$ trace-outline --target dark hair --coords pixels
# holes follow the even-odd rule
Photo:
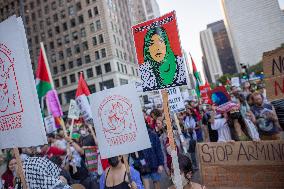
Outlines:
[[[5,171],[10,171],[9,167],[9,163],[14,159],[17,159],[14,157],[12,157],[7,160],[7,165],[6,166],[7,170]]]
[[[50,159],[50,161],[57,165],[58,167],[62,167],[61,166],[63,162],[61,158],[59,157],[61,156],[56,155],[54,157],[53,155]]]
[[[180,169],[185,175],[189,173],[189,172],[193,172],[192,165],[190,158],[182,154],[178,154],[178,158],[179,166]]]
[[[249,101],[252,96],[252,94],[248,94],[246,98],[246,101]]]
[[[156,118],[158,117],[161,117],[162,115],[161,111],[157,109],[153,109],[150,114],[151,116],[153,113]]]
[[[46,135],[48,136],[46,137],[51,138],[55,138],[55,134],[53,133],[51,133]]]
[[[233,121],[230,117],[230,112],[228,112],[228,116],[229,118],[227,122],[229,127],[232,139],[236,141],[240,141],[239,137],[238,137],[235,129],[234,128],[234,119]],[[246,128],[246,124],[242,116],[241,115],[238,119],[238,121],[241,127],[241,129],[246,136],[251,140],[251,138]]]

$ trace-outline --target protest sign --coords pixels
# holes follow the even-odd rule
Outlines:
[[[13,16],[0,24],[0,105],[0,149],[18,147],[27,147],[41,145],[47,143],[46,135],[35,85],[34,77],[31,64],[27,42],[25,34],[24,26],[21,19]]]
[[[63,114],[60,103],[58,96],[57,91],[53,89],[53,90],[48,91],[47,96],[46,94],[46,98],[48,109],[53,116],[55,117],[59,117],[63,116]]]
[[[150,147],[151,146],[145,123],[142,112],[142,108],[137,94],[135,84],[133,83],[98,92],[93,94],[89,97],[91,106],[92,114],[94,118],[94,123],[97,136],[99,149],[103,160],[104,159],[116,156],[130,153],[142,150]]]
[[[54,118],[51,114],[50,116],[45,117],[44,120],[46,131],[47,135],[48,134],[55,132],[57,130]]]
[[[213,103],[219,106],[220,105],[221,105],[229,101],[230,101],[230,97],[225,87],[224,86],[220,86],[215,88],[214,89],[209,91],[208,94],[209,97],[212,102]]]
[[[87,146],[89,147],[84,147],[84,152],[86,160],[85,160],[87,168],[89,172],[97,172],[98,168],[98,150],[96,146]]]
[[[91,109],[87,96],[83,95],[80,95],[80,96],[76,98],[76,102],[81,114],[81,115],[86,123],[93,124],[92,113],[91,114]]]
[[[284,49],[283,47],[272,51],[267,52],[263,54],[263,68],[265,76],[265,84],[267,92],[267,96],[270,101],[271,101],[284,98]]]
[[[186,76],[184,62],[182,55],[177,26],[176,16],[174,11],[161,17],[150,20],[132,27],[137,56],[142,83],[143,91],[148,91],[179,86],[186,85]]]
[[[249,141],[245,142],[203,143],[198,143],[197,146],[198,156],[199,154],[200,169],[203,183],[208,188],[249,188],[282,188],[284,185],[284,141],[279,140],[277,141],[263,141],[255,142]]]
[[[177,87],[168,89],[167,90],[169,94],[169,107],[171,112],[175,112],[174,113],[179,111],[185,109],[184,103],[183,100],[179,87]]]
[[[70,100],[70,102],[68,114],[68,118],[73,119],[78,119],[80,115],[80,111],[75,100]]]
[[[240,81],[239,77],[232,77],[231,80],[231,85],[233,86],[240,87]]]
[[[204,86],[199,86],[200,92],[201,97],[204,103],[206,104],[210,104],[211,102],[211,101],[208,95],[208,92],[211,90],[210,85],[202,85]]]

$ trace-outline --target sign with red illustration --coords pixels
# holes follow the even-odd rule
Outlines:
[[[175,13],[174,11],[165,15],[134,26],[132,28],[134,39],[141,78],[143,91],[148,91],[179,86],[186,85],[185,65],[184,64],[177,26],[177,22]]]
[[[129,84],[118,87],[112,89],[106,90],[99,92],[93,94],[89,97],[96,131],[98,139],[100,152],[103,159],[116,156],[130,153],[142,150],[151,147],[145,123],[142,112],[139,110],[142,110],[136,89],[135,84]]]
[[[213,103],[218,106],[219,106],[228,102],[229,100],[230,102],[230,97],[225,87],[223,86],[218,86],[220,87],[215,87],[214,89],[209,91],[208,94],[209,97],[212,102]]]
[[[27,147],[41,145],[46,143],[46,138],[40,108],[36,91],[34,78],[28,51],[29,53],[22,20],[13,16],[0,24],[0,149],[18,147]]]
[[[199,86],[200,92],[201,97],[203,101],[203,103],[207,104],[211,104],[212,103],[211,100],[208,95],[208,92],[211,90],[210,85],[202,85],[204,86]]]

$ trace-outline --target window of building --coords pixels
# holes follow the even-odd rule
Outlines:
[[[100,56],[99,51],[95,51],[95,58],[96,60],[100,59]]]
[[[95,67],[96,71],[96,75],[101,75],[102,74],[102,70],[100,65]]]
[[[56,54],[52,53],[54,54],[51,54],[51,61],[52,63],[56,62]]]
[[[111,65],[108,61],[108,63],[104,64],[105,71],[106,73],[111,72]]]
[[[62,77],[62,85],[64,86],[68,84],[67,79],[67,77]],[[73,97],[74,99],[74,96]]]
[[[102,49],[101,50],[101,54],[102,58],[105,58],[106,56],[106,49],[104,48]]]
[[[124,66],[125,65],[121,64],[121,69],[124,74]]]
[[[91,32],[95,32],[95,30],[94,23],[92,23],[88,26],[90,26],[90,30]]]
[[[54,82],[56,88],[59,88],[60,86],[59,79],[55,79]]]
[[[70,42],[69,35],[65,35],[64,38],[65,45],[66,44]]]
[[[80,33],[81,37],[86,37],[86,33],[85,28],[81,28]]]
[[[126,74],[128,74],[127,68],[125,64],[124,67]]]
[[[56,34],[59,34],[60,32],[60,27],[59,26],[55,26],[55,30]]]
[[[119,81],[120,79],[120,85],[124,85],[128,84],[128,80],[126,79],[121,79],[120,77]]]
[[[51,20],[49,16],[47,19],[46,17],[46,24],[49,26],[51,24]]]
[[[49,6],[47,4],[44,8],[45,15],[46,14],[50,13],[49,12]]]
[[[124,54],[124,60],[127,60],[127,55],[125,51]]]
[[[75,27],[76,26],[76,22],[75,18],[74,18],[70,20],[70,23],[71,27]]]
[[[36,35],[34,39],[36,44],[40,43],[39,42],[38,35],[37,37]]]
[[[85,63],[87,63],[87,64],[91,62],[91,60],[90,55],[86,55],[85,58]]]
[[[54,10],[58,7],[56,7],[56,2],[55,1],[51,3],[51,7],[53,11]]]
[[[88,17],[91,18],[92,18],[92,10],[90,8],[88,11]]]
[[[35,24],[33,24],[33,31],[36,32],[37,32],[37,25]]]
[[[64,19],[66,17],[65,10],[62,10],[60,13],[61,19]]]
[[[73,61],[69,61],[68,64],[68,68],[71,69],[75,66],[74,65]]]
[[[37,5],[38,7],[41,3],[41,0],[36,0]]]
[[[76,54],[80,53],[80,46],[81,45],[77,44],[74,46],[75,52]]]
[[[117,68],[120,73],[120,65],[118,61],[117,63]]]
[[[78,18],[78,20],[79,24],[85,23],[84,22],[84,16],[82,15],[81,14]]]
[[[136,76],[139,76],[138,71],[136,68]]]
[[[62,24],[63,28],[62,26],[64,32],[65,31],[68,29],[68,26],[66,22],[65,22]]]
[[[120,58],[123,59],[122,51],[120,51]]]
[[[49,44],[50,49],[54,49],[54,42],[52,40]]]
[[[82,45],[83,51],[89,50],[88,49],[88,45],[87,41],[83,42]]]
[[[52,37],[53,35],[52,30],[50,28],[47,33],[48,33],[48,37]]]
[[[114,83],[113,79],[105,81],[102,83],[103,82],[98,83],[100,84],[100,90],[102,90],[106,88],[107,89],[113,88],[114,87]]]
[[[96,23],[96,28],[97,30],[101,30],[101,24],[100,20],[97,20]]]
[[[25,18],[26,24],[29,24],[29,16],[26,16]],[[3,13],[0,14],[3,15]],[[2,8],[2,10],[3,10],[3,9]]]
[[[94,14],[96,17],[99,13],[97,5],[95,8],[94,6]]]
[[[75,15],[75,11],[73,6],[69,6],[71,7],[68,7],[68,12],[69,16],[71,16]]]
[[[132,75],[135,75],[135,72],[133,67],[131,67],[132,71]]]
[[[66,51],[66,53],[67,57],[71,57],[72,56],[72,52],[71,48],[67,48]]]
[[[53,19],[55,23],[56,22],[58,21],[58,14],[57,13],[53,15]]]
[[[72,74],[68,77],[70,77],[70,81],[71,83],[75,83],[76,82],[76,78],[75,74]]]
[[[62,41],[61,38],[58,38],[57,41],[57,45],[60,46],[62,45]]]
[[[114,42],[116,45],[116,39],[115,35],[113,35]]]
[[[82,59],[80,58],[79,57],[76,61],[78,67],[82,65]]]
[[[61,64],[63,65],[60,65],[60,71],[63,72],[66,70],[65,64]]]
[[[54,66],[53,69],[53,74],[57,74],[58,72],[58,70],[56,66]]]
[[[96,88],[94,83],[93,85],[89,85],[89,89],[91,93],[95,93],[96,92]]]
[[[79,11],[82,9],[81,3],[79,2],[77,3],[76,4],[76,10]]]
[[[117,48],[116,51],[116,56],[119,57],[119,52]]]
[[[76,97],[76,90],[72,90],[72,91],[65,92],[64,95],[67,103],[69,103],[72,98],[73,100],[75,95]]]
[[[101,34],[97,37],[99,37],[99,43],[104,43],[104,41],[103,34]]]
[[[90,68],[86,70],[87,76],[89,78],[93,77],[93,70],[94,69]]]
[[[59,51],[58,56],[59,56],[59,60],[65,59],[64,58],[64,56],[63,51]]]
[[[72,33],[73,40],[77,40],[78,39],[78,35],[77,31],[76,31]]]
[[[42,25],[44,25],[42,20],[41,22],[40,20],[39,27],[42,31],[44,26]]]
[[[93,46],[96,46],[97,44],[97,40],[96,36],[94,37],[93,38]]]

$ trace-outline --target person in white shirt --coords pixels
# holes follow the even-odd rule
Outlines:
[[[216,113],[214,110],[211,114],[211,118],[210,120],[211,124],[211,128],[218,131],[218,142],[225,142],[230,141],[232,140],[231,135],[231,134],[230,130],[228,126],[227,119],[224,117],[219,116],[219,117],[220,118],[216,117]],[[224,116],[226,115],[225,113]]]

